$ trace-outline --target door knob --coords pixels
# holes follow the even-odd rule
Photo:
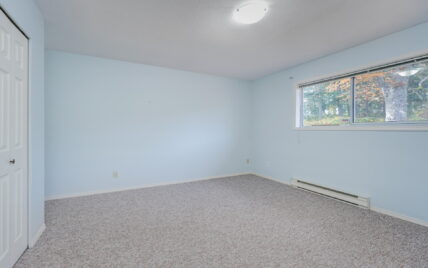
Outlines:
[[[15,159],[13,159],[8,162],[11,164],[15,164],[16,160],[15,162]]]

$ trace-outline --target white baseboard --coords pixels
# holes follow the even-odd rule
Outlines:
[[[372,207],[371,210],[375,212],[387,215],[393,217],[398,218],[402,220],[410,222],[427,227],[428,227],[428,222],[420,219],[415,218],[398,213],[380,208],[376,207]]]
[[[40,227],[39,229],[34,236],[29,239],[29,245],[28,243],[29,248],[35,247],[34,246],[39,239],[45,230],[46,228],[46,226],[44,222]]]
[[[45,198],[45,201],[55,200],[62,199],[78,197],[88,196],[92,195],[110,193],[123,191],[141,189],[154,187],[172,185],[192,182],[203,181],[214,179],[229,177],[233,177],[238,176],[252,174],[249,172],[245,172],[243,173],[237,173],[224,175],[193,179],[184,180],[153,184],[148,184],[130,187],[120,188],[105,190],[101,190],[86,192],[75,193],[59,195],[49,196]]]
[[[267,179],[280,183],[287,185],[291,185],[292,184],[288,181],[281,180],[271,177],[263,175],[256,173],[253,172],[249,173],[249,174],[253,175]]]
[[[391,211],[376,207],[371,207],[370,210],[371,210],[378,213],[386,215],[403,220],[410,222],[427,227],[428,227],[428,222],[420,219],[415,218],[405,215]],[[257,173],[251,173],[251,174],[267,179],[280,183],[287,185],[290,185],[290,182],[281,180],[267,176],[262,175]]]

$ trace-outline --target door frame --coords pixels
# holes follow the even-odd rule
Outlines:
[[[30,98],[31,94],[30,85],[30,73],[31,73],[30,69],[31,67],[30,63],[31,55],[30,57],[31,48],[30,50],[31,42],[31,38],[25,32],[16,22],[13,18],[0,3],[0,9],[12,23],[24,36],[28,40],[27,53],[27,84],[26,88],[27,94],[27,98],[26,102],[27,108],[27,120],[26,124],[27,140],[27,146],[26,150],[27,160],[27,177],[26,175],[27,187],[26,191],[27,199],[27,220],[26,224],[27,234],[26,240],[27,248],[29,248],[31,239],[30,235],[30,225],[31,219],[30,214],[31,208],[30,204],[31,190],[30,192],[31,186],[30,163],[31,159],[30,154],[30,146],[31,148],[30,139],[30,131],[31,113],[31,109],[30,111],[31,105]]]

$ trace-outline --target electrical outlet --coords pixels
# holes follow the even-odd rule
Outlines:
[[[118,172],[117,171],[113,171],[113,175],[112,173],[113,178],[118,178],[119,176]]]

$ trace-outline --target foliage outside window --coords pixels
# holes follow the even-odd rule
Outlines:
[[[417,63],[410,63],[397,66],[354,75],[347,77],[300,87],[299,101],[300,115],[298,127],[317,126],[338,126],[358,124],[389,124],[394,122],[399,123],[428,123],[428,61],[422,61]]]

